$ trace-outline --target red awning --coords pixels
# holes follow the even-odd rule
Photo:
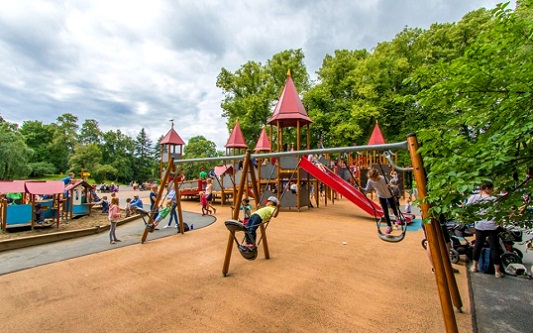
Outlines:
[[[0,181],[0,193],[23,193],[25,192],[24,181],[18,180],[13,180],[11,181]]]
[[[64,183],[61,181],[30,181],[25,183],[26,191],[31,194],[43,195],[48,194],[50,195],[63,193],[65,189]]]

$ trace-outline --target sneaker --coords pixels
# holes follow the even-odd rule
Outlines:
[[[390,234],[392,231],[392,227],[387,227],[386,232],[386,234]]]
[[[178,228],[178,225],[175,225],[175,228]]]
[[[396,221],[396,225],[402,225],[402,221],[400,219],[396,219],[395,223]]]
[[[495,278],[503,278],[505,276],[504,273],[500,272],[495,272]]]
[[[162,228],[169,228],[170,226],[171,225],[166,225]]]
[[[474,273],[478,272],[478,270],[476,266],[474,265],[473,264],[470,268],[470,272]]]

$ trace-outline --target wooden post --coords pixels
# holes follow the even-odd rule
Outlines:
[[[154,205],[148,216],[149,220],[149,222],[154,220],[155,211],[156,211],[160,204],[164,190],[167,185],[170,173],[174,167],[174,158],[170,158],[165,173],[164,177],[159,188],[158,195],[154,203]],[[145,243],[146,240],[149,232],[149,228],[145,228],[141,240],[141,244]]]
[[[185,234],[183,233],[185,232],[184,228],[183,213],[181,205],[181,198],[180,191],[179,187],[177,183],[174,178],[173,182],[174,186],[176,203],[179,222],[179,227],[177,231],[177,233]],[[174,163],[173,166],[174,168]]]
[[[233,212],[232,219],[238,220],[239,212],[239,208],[241,205],[241,199],[245,188],[245,184],[247,181],[247,173],[252,164],[250,159],[251,153],[249,149],[245,156],[241,177],[238,189],[237,194],[233,201],[234,207]],[[225,258],[222,272],[224,276],[227,276],[229,270],[229,266],[234,242],[233,236],[230,232],[228,239]],[[255,181],[254,191],[256,190],[255,187],[257,187],[257,183]],[[252,177],[255,178],[255,175]]]
[[[446,329],[448,333],[454,333],[458,332],[457,324],[450,296],[450,292],[446,275],[445,266],[444,262],[449,260],[447,250],[443,254],[439,245],[439,235],[436,229],[441,227],[439,221],[432,219],[431,223],[426,225],[426,232],[428,244],[431,252],[439,296]],[[428,203],[423,200],[427,195],[426,182],[426,178],[421,156],[417,153],[418,147],[418,143],[415,134],[409,134],[407,137],[408,148],[411,158],[413,166],[413,174],[417,183],[418,194],[421,201],[421,212],[424,219],[428,217],[430,207]],[[446,258],[444,261],[443,256]]]

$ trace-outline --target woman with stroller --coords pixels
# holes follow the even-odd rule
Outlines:
[[[483,212],[481,211],[479,215],[480,219],[475,222],[475,238],[476,240],[473,252],[473,263],[470,269],[471,272],[478,272],[478,262],[480,258],[482,248],[485,238],[488,238],[491,253],[491,259],[494,266],[496,278],[501,278],[505,276],[500,270],[500,261],[498,245],[499,245],[498,236],[500,232],[499,227],[495,222],[494,219],[483,218]],[[496,197],[492,196],[494,188],[493,183],[487,182],[480,185],[480,192],[469,197],[467,204],[468,205],[490,201],[495,201]]]

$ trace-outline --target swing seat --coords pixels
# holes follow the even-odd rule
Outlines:
[[[155,229],[155,226],[152,222],[150,225],[149,220],[150,222],[149,214],[151,213],[143,209],[137,208],[136,210],[143,220],[146,229],[148,229],[148,232],[152,233]],[[146,218],[148,218],[148,221],[146,221]]]
[[[242,257],[248,260],[254,260],[257,258],[258,254],[257,246],[246,246],[238,243],[235,234],[237,232],[243,232],[249,235],[249,231],[242,223],[237,220],[226,220],[225,223],[226,228],[228,229],[233,236],[238,246],[239,251]]]
[[[406,224],[405,222],[402,226],[402,233],[398,235],[394,235],[383,233],[381,230],[381,226],[384,221],[384,218],[380,218],[378,222],[377,223],[378,237],[382,240],[387,242],[396,243],[402,241],[405,237],[406,228]]]
[[[245,232],[249,232],[248,231],[246,228],[240,221],[236,220],[226,220],[225,223],[226,228],[231,232],[233,233],[237,231]]]
[[[258,255],[258,251],[256,246],[251,246],[253,247],[242,245],[238,245],[239,251],[244,258],[248,260],[254,260],[256,259]]]

